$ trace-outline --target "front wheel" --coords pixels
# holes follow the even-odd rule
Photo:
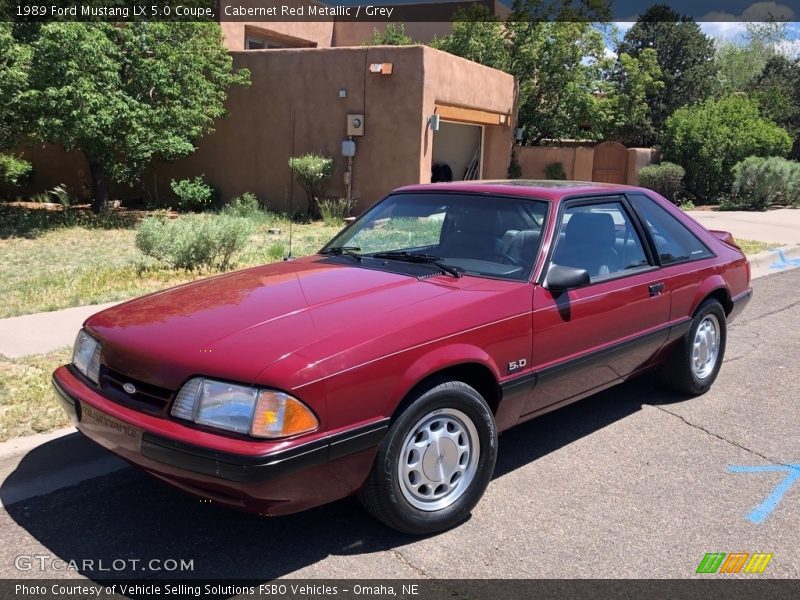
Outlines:
[[[360,499],[369,512],[389,526],[405,533],[420,535],[445,530],[463,521],[481,498],[493,474],[497,452],[497,433],[492,413],[482,396],[472,387],[457,381],[445,381],[431,386],[415,395],[390,428],[379,449],[374,466],[360,494]]]
[[[702,303],[694,315],[689,332],[680,342],[662,371],[662,378],[667,385],[680,392],[690,395],[701,395],[708,391],[716,378],[723,360],[726,346],[726,317],[722,305],[716,299],[709,299]]]

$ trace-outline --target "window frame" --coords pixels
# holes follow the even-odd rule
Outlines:
[[[604,204],[615,202],[619,203],[638,237],[649,264],[633,269],[619,271],[600,278],[590,279],[590,283],[580,288],[582,289],[660,269],[661,265],[657,262],[658,258],[655,254],[653,245],[648,232],[644,230],[643,223],[627,198],[625,192],[617,191],[604,194],[593,194],[586,196],[571,196],[561,200],[558,210],[553,217],[555,219],[552,238],[543,267],[535,282],[538,285],[545,287],[546,278],[549,270],[554,263],[553,259],[563,226],[563,217],[566,210],[577,207]]]
[[[642,227],[646,235],[654,257],[659,267],[664,268],[705,260],[717,257],[716,253],[698,236],[693,232],[677,217],[673,215],[655,199],[643,191],[631,191],[625,192],[625,196]],[[638,196],[642,196],[662,210],[690,235],[698,241],[707,251],[708,255],[695,258],[690,257],[680,260],[673,261],[666,264],[662,262],[660,253],[657,245],[644,216],[638,210],[634,201],[628,196]]]

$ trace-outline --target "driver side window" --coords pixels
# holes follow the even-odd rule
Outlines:
[[[649,265],[641,240],[621,202],[614,201],[605,203],[568,207],[563,213],[558,240],[552,262],[559,265],[583,269],[587,270],[592,281],[617,276],[627,271]]]

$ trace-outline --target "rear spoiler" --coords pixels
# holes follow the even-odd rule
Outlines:
[[[709,230],[709,234],[710,233],[723,242],[736,248],[740,249],[736,243],[733,236],[730,232],[721,230]]]

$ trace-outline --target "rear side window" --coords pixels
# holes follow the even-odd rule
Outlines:
[[[701,259],[713,256],[710,250],[690,231],[676,218],[650,198],[640,194],[633,194],[629,197],[640,216],[644,221],[654,241],[662,265]]]

